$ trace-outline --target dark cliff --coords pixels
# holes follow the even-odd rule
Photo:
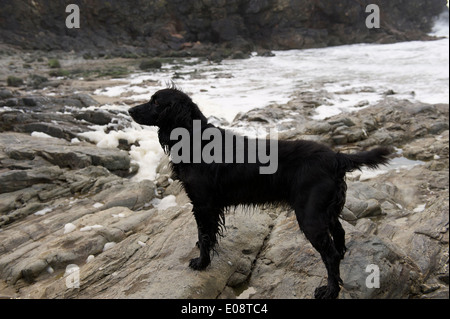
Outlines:
[[[168,52],[181,52],[194,51],[200,47],[213,47],[220,45],[249,51],[256,48],[277,49],[293,49],[365,42],[390,42],[423,39],[430,30],[435,17],[445,8],[445,0],[300,0],[131,0],[127,1],[109,0],[57,0],[0,0],[0,41],[26,49],[57,50],[74,50],[80,52],[91,50],[109,53],[120,47],[139,54],[162,54]],[[68,14],[65,10],[69,3],[78,4],[80,11],[80,29],[68,29],[64,23]],[[365,12],[366,6],[371,3],[377,4],[380,9],[380,29],[368,29],[365,23],[366,17],[370,14]]]

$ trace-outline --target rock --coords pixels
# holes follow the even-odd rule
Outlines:
[[[88,111],[79,112],[79,113],[75,112],[74,114],[76,119],[80,120],[84,120],[91,123],[99,125],[105,125],[111,122],[113,117],[112,117],[111,113],[99,110],[92,111],[90,110],[86,110]]]
[[[95,294],[99,297],[132,298],[163,298],[167,297],[178,298],[190,297],[195,298],[218,295],[226,288],[230,278],[237,278],[236,273],[248,273],[251,265],[251,261],[255,258],[269,230],[268,225],[272,219],[263,214],[254,216],[250,221],[243,213],[238,213],[230,218],[227,234],[221,241],[219,248],[219,255],[214,258],[211,266],[206,271],[194,272],[187,267],[188,260],[199,253],[195,245],[197,235],[195,223],[188,205],[159,212],[153,209],[133,212],[125,208],[116,207],[81,216],[72,220],[76,228],[73,232],[63,235],[61,229],[35,250],[27,253],[22,258],[28,262],[14,266],[11,261],[12,254],[3,255],[0,259],[0,268],[3,274],[10,273],[7,282],[18,282],[28,279],[23,277],[23,273],[29,273],[32,279],[46,284],[36,289],[31,290],[24,288],[31,297],[59,298],[58,297],[70,298],[86,296]],[[64,277],[58,277],[69,263],[79,265],[80,289],[67,289]],[[117,243],[111,248],[103,252],[103,246],[108,241]],[[55,270],[53,274],[45,273],[44,268],[49,265]],[[90,254],[95,256],[88,264],[86,260]],[[102,225],[88,230],[87,225]],[[170,277],[171,286],[166,284]],[[47,277],[55,278],[48,282]],[[155,266],[160,269],[154,272]],[[32,243],[25,244],[30,247]]]
[[[149,59],[151,60],[145,60],[140,63],[139,68],[142,70],[159,69],[162,67],[162,63],[158,60],[154,59]]]
[[[26,96],[21,99],[24,106],[37,106],[41,108],[53,108],[56,106],[62,107],[69,106],[80,108],[83,106],[80,101],[81,100],[76,99],[66,98],[55,98],[43,96],[33,95],[35,96]]]
[[[52,138],[48,139],[30,136],[18,133],[5,133],[0,135],[0,141],[9,154],[26,154],[26,157],[39,156],[49,162],[62,168],[67,167],[74,169],[83,168],[92,165],[99,165],[104,167],[113,172],[125,172],[129,170],[130,166],[130,160],[128,154],[117,149],[100,149],[91,144],[83,142],[75,144],[70,143],[61,139],[56,139]]]
[[[337,145],[342,145],[347,143],[348,142],[348,138],[344,135],[334,135],[332,138],[333,143]]]
[[[4,88],[0,88],[0,99],[5,99],[12,98],[13,96],[12,92],[9,90]]]
[[[277,218],[275,226],[267,243],[267,247],[261,254],[254,267],[249,283],[257,292],[251,298],[312,298],[315,288],[323,284],[326,271],[319,255],[301,233],[298,228],[295,215],[281,216]],[[411,262],[405,262],[405,256],[393,246],[374,236],[368,237],[349,224],[344,222],[344,228],[346,232],[348,252],[341,264],[341,274],[344,284],[340,298],[398,298],[412,294],[419,273]],[[368,276],[366,269],[368,265],[377,265],[380,270],[380,285],[385,289],[372,289],[366,286],[366,280]]]
[[[78,133],[90,131],[89,123],[104,125],[111,123],[113,119],[118,114],[100,110],[87,110],[82,108],[86,107],[99,105],[99,103],[86,94],[74,94],[74,95],[59,97],[53,97],[37,95],[31,95],[8,99],[4,103],[10,106],[15,106],[15,110],[0,112],[0,131],[11,131],[31,133],[35,131],[42,132],[58,138],[63,138],[69,141],[76,137]],[[121,123],[121,120],[117,120],[116,124]],[[113,125],[111,129],[118,125]]]
[[[77,93],[72,95],[71,94],[70,98],[80,100],[82,104],[86,107],[93,106],[98,106],[101,104],[90,96],[90,95],[82,93]]]
[[[23,79],[13,76],[8,76],[7,81],[7,85],[13,87],[18,87],[23,85],[24,83]]]
[[[136,210],[145,206],[155,195],[155,186],[153,182],[149,181],[143,181],[139,183],[117,183],[106,190],[92,197],[93,200],[97,202],[104,203],[103,209],[107,209],[111,207],[128,207],[129,209]]]
[[[444,131],[449,129],[449,123],[447,122],[439,122],[435,123],[432,123],[428,129],[428,133],[436,135],[439,134]]]
[[[250,55],[248,54],[246,54],[241,51],[236,51],[232,53],[230,57],[232,59],[246,59],[250,58]]]
[[[283,111],[279,109],[273,108],[265,108],[261,109],[254,109],[244,114],[238,115],[235,118],[232,123],[232,125],[239,121],[255,122],[268,123],[273,123],[280,119],[284,117]]]
[[[30,86],[35,89],[41,88],[45,87],[48,80],[47,78],[36,74],[32,74],[28,79],[27,81],[27,85]]]
[[[257,56],[268,57],[272,57],[276,55],[272,52],[273,51],[268,50],[261,50],[257,52]]]
[[[214,63],[219,63],[225,58],[223,54],[223,52],[216,51],[211,53],[210,53],[207,58],[208,60]]]
[[[35,184],[47,183],[51,183],[55,181],[59,176],[61,174],[61,170],[57,167],[45,167],[43,168],[38,168],[30,170],[12,170],[0,173],[0,180],[2,187],[0,193],[6,193],[11,192],[25,188]]]
[[[417,139],[404,147],[403,152],[404,156],[410,159],[417,160],[428,161],[434,159],[436,156],[445,158],[445,155],[448,150],[448,129],[441,137],[437,136],[433,137],[429,137]]]
[[[338,119],[333,119],[328,121],[329,124],[332,125],[342,125],[347,127],[351,127],[355,125],[355,123],[349,118],[341,115],[336,118]]]
[[[4,104],[7,106],[17,106],[18,104],[19,103],[17,98],[9,98],[11,99],[7,99]]]

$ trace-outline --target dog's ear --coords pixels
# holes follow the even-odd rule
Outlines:
[[[161,112],[158,119],[158,136],[160,143],[163,148],[165,153],[168,154],[170,151],[171,146],[178,142],[177,140],[171,140],[170,135],[173,130],[180,127],[185,128],[189,131],[192,129],[193,122],[192,113],[192,108],[195,104],[189,99],[176,99],[167,106]]]
[[[186,99],[176,99],[164,108],[161,112],[158,119],[158,125],[160,128],[169,129],[171,130],[178,127],[183,127],[189,129],[192,125],[191,107],[192,102]]]
[[[176,128],[184,128],[191,132],[193,128],[193,120],[200,120],[203,125],[207,125],[207,120],[198,107],[186,94],[176,94],[179,92],[174,92],[171,97],[170,100],[166,102],[164,109],[159,113],[157,126],[159,127],[158,133],[160,142],[167,154],[170,150],[170,147],[178,142],[170,140],[170,133]]]
[[[170,138],[170,131],[168,132],[169,131],[159,129],[158,132],[158,137],[161,147],[162,147],[165,154],[169,154],[171,146],[172,145],[174,141],[171,141]]]

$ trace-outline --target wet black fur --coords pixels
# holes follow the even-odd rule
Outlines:
[[[294,209],[300,228],[313,246],[320,254],[328,272],[328,285],[316,289],[315,298],[335,298],[339,295],[341,281],[339,270],[340,260],[344,258],[345,250],[345,233],[338,218],[344,206],[347,186],[345,180],[345,174],[364,165],[373,168],[386,163],[391,150],[382,146],[369,151],[352,154],[336,153],[326,146],[310,141],[280,141],[278,143],[278,169],[274,174],[264,175],[259,172],[260,163],[249,163],[246,156],[244,163],[186,163],[172,164],[175,175],[182,183],[193,205],[193,210],[198,228],[198,243],[200,250],[200,256],[191,260],[189,266],[196,270],[203,270],[210,264],[212,252],[223,229],[225,218],[224,212],[227,208],[240,205],[284,204]],[[158,127],[159,140],[166,153],[170,153],[171,147],[179,141],[170,140],[170,133],[174,128],[182,127],[192,132],[193,119],[200,119],[202,131],[208,127],[213,127],[188,95],[175,88],[168,88],[156,92],[149,102],[129,109],[129,113],[138,124]],[[223,137],[226,131],[221,129]],[[208,142],[203,141],[202,147]]]

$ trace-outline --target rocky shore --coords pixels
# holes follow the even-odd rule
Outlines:
[[[11,1],[0,0],[0,42],[28,50],[76,52],[88,58],[104,57],[183,56],[207,56],[220,50],[220,55],[230,56],[233,51],[249,52],[262,49],[271,50],[312,48],[355,43],[391,43],[399,41],[424,40],[430,38],[427,34],[431,29],[435,17],[445,10],[445,0],[412,0],[408,1],[358,0],[332,1],[302,0],[272,0],[250,1],[245,0],[195,1],[167,0],[138,0],[128,4],[121,1],[72,1],[79,7],[79,28],[68,28],[65,22],[70,13],[66,11],[67,2],[44,0],[38,2],[22,0]],[[366,9],[368,4],[377,4],[381,9],[380,28],[368,28],[365,21],[368,16]]]
[[[86,79],[46,76],[52,69],[47,60],[41,62],[36,59],[29,63],[36,76],[47,77],[37,85],[29,75],[20,86],[0,87],[0,297],[7,298],[311,298],[315,287],[323,284],[326,274],[318,255],[299,230],[293,213],[279,208],[238,208],[226,216],[226,231],[211,265],[206,271],[196,272],[188,268],[188,261],[198,254],[196,228],[188,198],[167,168],[167,158],[161,159],[155,180],[138,180],[132,177],[141,169],[130,157],[130,149],[139,144],[139,140],[119,139],[117,147],[100,148],[83,133],[101,127],[106,133],[123,131],[133,125],[126,111],[102,108],[103,104],[118,102],[113,100],[96,100],[91,93],[113,81],[114,74],[100,74],[107,63],[110,68],[123,62],[114,59],[97,61],[98,72]],[[225,123],[232,128],[253,127],[276,128],[281,139],[308,139],[322,142],[340,151],[349,152],[378,145],[387,145],[397,148],[398,158],[376,175],[365,171],[348,174],[348,200],[342,215],[348,250],[341,267],[341,274],[344,284],[340,298],[449,298],[448,250],[449,174],[449,109],[447,104],[428,104],[398,99],[389,93],[374,106],[320,120],[313,120],[314,109],[326,98],[326,92],[309,92],[295,92],[289,102],[239,114],[232,123]],[[379,288],[368,285],[369,264],[379,268]],[[17,75],[26,74],[28,69],[18,66]],[[73,268],[77,271],[79,285],[74,285]],[[122,103],[135,103],[124,99]]]

